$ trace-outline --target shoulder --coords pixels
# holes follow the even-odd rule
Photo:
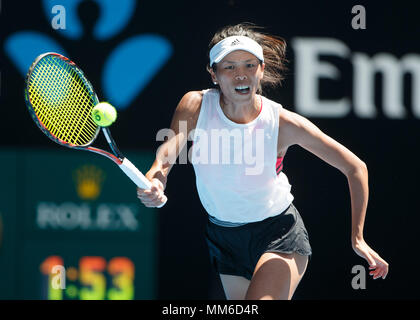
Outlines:
[[[189,91],[182,97],[178,105],[177,109],[181,109],[185,111],[196,111],[201,105],[201,103],[203,99],[204,92],[202,91]]]
[[[283,143],[289,146],[296,144],[302,144],[311,136],[316,136],[322,134],[319,128],[309,120],[303,116],[289,110],[282,108],[279,114],[279,136],[282,139]]]
[[[281,110],[279,114],[279,125],[283,127],[284,128],[290,128],[295,127],[303,125],[305,118],[302,116],[285,108],[281,108]]]
[[[172,122],[171,127],[178,128],[180,121],[186,121],[188,125],[188,130],[194,129],[196,125],[200,111],[201,105],[203,99],[203,95],[204,95],[203,91],[190,91],[185,93],[179,102],[176,108]]]

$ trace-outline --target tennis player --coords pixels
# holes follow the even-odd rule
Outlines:
[[[173,116],[171,128],[175,134],[161,145],[151,168],[146,175],[154,186],[149,190],[137,189],[138,197],[146,207],[157,207],[166,201],[165,190],[168,175],[174,162],[167,160],[177,158],[190,137],[193,141],[191,159],[196,175],[196,184],[200,199],[208,214],[206,238],[212,263],[220,277],[227,299],[291,299],[305,272],[312,251],[307,231],[300,215],[293,203],[294,199],[288,179],[282,170],[282,161],[290,145],[299,145],[342,172],[347,178],[351,199],[351,240],[354,251],[367,261],[373,279],[385,278],[388,272],[388,263],[365,242],[363,235],[364,222],[368,201],[368,171],[365,163],[345,147],[325,134],[306,118],[284,108],[279,104],[262,95],[262,87],[280,85],[285,69],[285,42],[281,38],[263,33],[258,27],[248,24],[240,24],[223,28],[215,34],[210,43],[208,70],[215,87],[201,91],[187,92],[180,101]],[[228,144],[222,145],[210,140],[216,131],[223,140],[228,134]],[[254,162],[240,160],[250,156],[254,155]],[[212,155],[222,152],[223,161]],[[182,123],[187,124],[187,131],[182,129]]]

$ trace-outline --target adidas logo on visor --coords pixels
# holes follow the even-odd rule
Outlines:
[[[241,43],[239,39],[235,39],[231,44],[231,46],[237,45]]]

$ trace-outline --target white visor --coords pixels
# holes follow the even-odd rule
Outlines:
[[[209,54],[210,58],[210,67],[215,63],[219,63],[225,56],[234,51],[239,50],[243,50],[253,54],[260,60],[263,62],[264,60],[262,47],[258,43],[252,39],[248,37],[244,36],[232,36],[226,38],[222,40],[212,47]]]

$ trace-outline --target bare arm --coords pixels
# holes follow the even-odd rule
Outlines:
[[[191,91],[184,95],[180,101],[174,113],[171,123],[170,130],[167,130],[168,139],[160,146],[157,152],[155,160],[150,169],[145,175],[152,183],[152,188],[149,190],[137,189],[138,196],[145,206],[150,207],[155,207],[162,203],[167,199],[164,193],[166,186],[168,174],[183,148],[186,146],[189,133],[195,128],[199,113],[202,99],[202,93],[198,91]]]
[[[375,279],[379,277],[385,277],[388,272],[388,264],[374,251],[364,242],[363,231],[369,194],[368,181],[368,172],[366,164],[348,149],[324,133],[311,122],[307,119],[293,112],[283,109],[280,116],[279,135],[279,150],[284,152],[289,146],[297,144],[339,170],[346,176],[349,187],[351,199],[351,210],[352,222],[351,237],[352,245],[356,253],[367,260],[371,268],[376,270],[371,272]]]

